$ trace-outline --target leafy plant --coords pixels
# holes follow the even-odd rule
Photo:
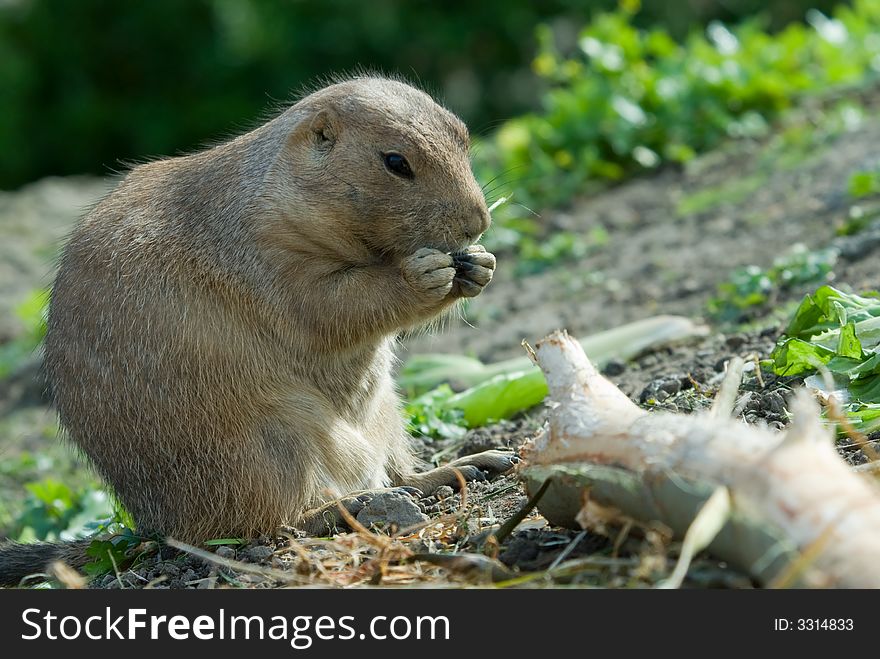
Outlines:
[[[416,398],[407,404],[404,411],[409,420],[409,430],[411,434],[434,438],[458,438],[463,436],[468,428],[464,424],[462,411],[449,406],[448,402],[454,395],[453,390],[445,383]]]
[[[112,572],[116,572],[128,568],[136,558],[132,552],[143,544],[144,539],[129,528],[123,526],[110,533],[106,533],[92,541],[86,552],[91,559],[83,568],[87,575],[93,577]]]
[[[832,248],[810,251],[802,245],[796,245],[788,254],[777,259],[772,267],[766,270],[753,265],[735,270],[730,279],[718,285],[717,295],[708,301],[707,308],[711,317],[720,322],[740,322],[749,310],[765,305],[776,292],[801,284],[817,281],[828,276],[837,260],[837,250]]]
[[[823,286],[803,300],[771,355],[768,364],[777,375],[810,375],[823,366],[831,375],[839,395],[847,405],[847,411],[856,428],[867,433],[880,429],[880,293],[872,292],[869,297],[845,293],[830,286]],[[812,383],[821,388],[825,387],[820,378]]]

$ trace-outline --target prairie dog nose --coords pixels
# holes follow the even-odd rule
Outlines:
[[[467,219],[465,224],[465,228],[468,239],[476,239],[489,228],[491,221],[490,215],[485,205],[481,205],[474,209]]]

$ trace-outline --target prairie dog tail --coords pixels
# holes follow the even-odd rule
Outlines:
[[[89,560],[87,551],[94,538],[88,539],[53,543],[30,543],[26,544],[11,542],[0,544],[0,586],[19,587],[28,576],[44,574],[53,562],[61,561],[76,569],[82,568]]]

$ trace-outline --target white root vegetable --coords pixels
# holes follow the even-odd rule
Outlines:
[[[824,587],[880,587],[880,491],[866,476],[853,472],[835,452],[831,432],[821,424],[817,403],[803,390],[792,399],[793,422],[783,434],[724,416],[725,400],[708,413],[688,415],[642,411],[594,368],[575,339],[558,331],[537,344],[536,357],[547,379],[551,409],[549,428],[528,446],[521,474],[532,492],[548,478],[553,479],[538,508],[553,523],[575,527],[576,520],[595,519],[597,507],[645,522],[660,521],[682,538],[699,510],[717,488],[726,487],[730,500],[730,517],[709,545],[711,553],[745,570],[762,583]]]

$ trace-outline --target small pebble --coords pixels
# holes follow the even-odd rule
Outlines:
[[[226,559],[234,559],[236,554],[235,550],[228,546],[219,546],[215,551],[215,553],[218,557]]]
[[[251,562],[261,562],[271,557],[274,553],[274,549],[271,547],[261,545],[247,549],[246,556]]]
[[[676,379],[673,379],[662,382],[659,386],[659,391],[664,392],[669,396],[676,394],[680,392],[682,387],[681,381]]]
[[[618,376],[624,373],[626,369],[626,365],[621,361],[612,359],[605,366],[602,370],[602,373],[607,376],[613,377]]]
[[[742,347],[746,342],[746,338],[740,335],[733,335],[727,337],[725,343],[728,348],[735,351]]]
[[[777,392],[773,391],[765,395],[765,403],[768,410],[777,415],[783,415],[785,412],[785,402],[782,396]]]
[[[439,500],[445,499],[450,497],[454,495],[454,490],[449,486],[445,485],[440,487],[435,491],[434,496]]]
[[[391,528],[404,529],[427,521],[428,517],[421,511],[412,498],[394,491],[378,492],[356,516],[357,521],[369,529],[374,524],[381,528]]]

